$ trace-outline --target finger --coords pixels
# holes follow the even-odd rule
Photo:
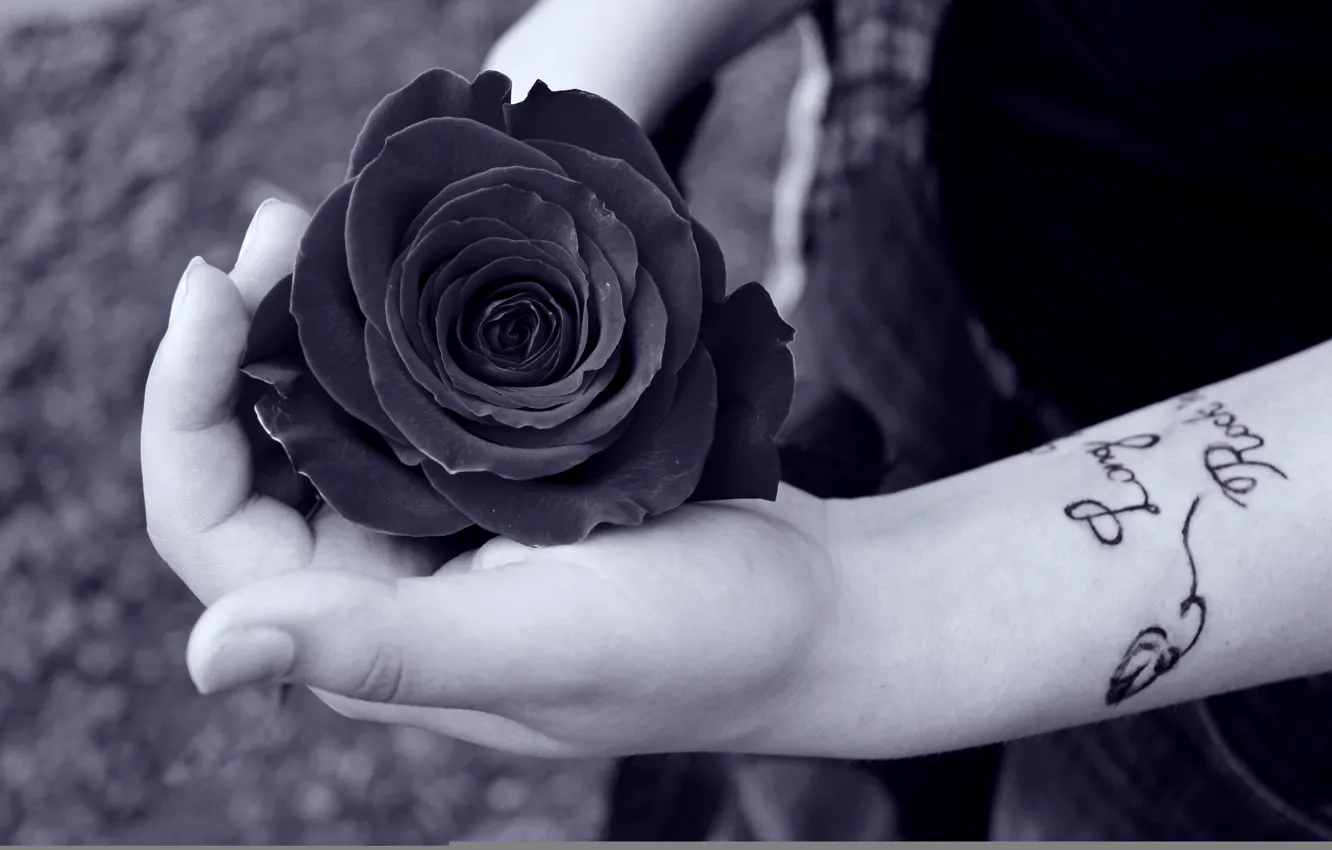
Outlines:
[[[311,523],[315,539],[315,551],[310,568],[354,572],[382,579],[433,575],[449,561],[450,541],[430,538],[397,538],[375,532],[350,522],[325,505],[320,510]]]
[[[199,690],[212,693],[256,681],[277,679],[304,684],[350,698],[374,702],[484,710],[565,699],[615,680],[629,624],[614,624],[617,598],[599,595],[567,565],[550,561],[443,577],[382,580],[355,574],[303,571],[260,582],[227,595],[202,615],[191,634],[186,662]]]
[[[575,758],[610,754],[558,740],[517,721],[497,715],[468,709],[448,709],[359,701],[313,688],[315,695],[337,712],[348,718],[396,726],[411,726],[465,742],[526,756],[546,758]]]
[[[293,270],[300,241],[309,223],[310,215],[298,207],[273,198],[263,202],[256,210],[241,246],[236,264],[230,275],[248,311],[252,313],[264,296],[281,280]]]
[[[238,291],[228,276],[200,261],[193,262],[181,280],[171,320],[154,359],[146,385],[141,436],[141,463],[148,530],[160,553],[199,596],[207,602],[269,565],[307,562],[312,548],[308,528],[299,514],[276,501],[253,497],[249,448],[242,427],[233,415],[240,361],[248,329],[249,316]]]

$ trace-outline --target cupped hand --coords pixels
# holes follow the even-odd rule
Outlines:
[[[260,208],[230,276],[197,261],[186,271],[148,380],[142,431],[143,477],[149,534],[164,560],[209,607],[193,629],[187,662],[199,690],[213,692],[263,680],[306,684],[340,714],[363,720],[417,726],[499,749],[535,755],[574,756],[700,750],[795,752],[814,683],[838,640],[832,633],[841,591],[824,502],[787,487],[775,503],[740,501],[688,505],[639,527],[599,530],[581,544],[535,550],[501,538],[440,566],[438,548],[366,532],[325,509],[311,523],[295,510],[253,492],[248,444],[233,411],[250,312],[267,291],[290,271],[308,216],[292,206],[271,202]]]

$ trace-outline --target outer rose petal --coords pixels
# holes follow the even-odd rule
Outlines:
[[[371,112],[353,147],[348,175],[348,179],[354,178],[379,154],[389,136],[423,120],[442,117],[469,118],[502,131],[507,131],[504,105],[508,103],[511,92],[511,83],[507,77],[496,72],[484,72],[472,83],[454,72],[438,68],[424,72],[404,87],[386,96]]]
[[[251,454],[252,485],[255,492],[275,499],[309,517],[319,505],[319,494],[308,479],[296,472],[282,446],[269,435],[258,418],[256,407],[266,396],[273,394],[273,390],[254,378],[243,377],[235,414],[242,425]]]
[[[290,274],[271,290],[258,306],[252,319],[242,369],[246,376],[242,378],[236,411],[251,449],[253,487],[257,492],[276,499],[303,513],[310,513],[318,505],[318,494],[308,480],[294,470],[281,445],[269,436],[258,419],[255,407],[265,395],[274,392],[285,393],[304,371],[295,324],[288,311],[292,280]]]
[[[445,188],[458,181],[490,170],[522,165],[564,175],[559,165],[547,156],[497,130],[468,119],[438,118],[422,121],[388,138],[381,153],[356,178],[347,212],[345,234],[349,272],[360,307],[369,324],[382,334],[388,333],[385,324],[385,292],[390,271],[403,246],[402,241],[417,215]]]
[[[527,545],[544,546],[581,542],[598,524],[638,525],[646,518],[680,506],[696,488],[711,441],[717,407],[715,375],[709,353],[699,346],[677,375],[663,374],[643,397],[629,431],[613,445],[570,473],[548,480],[516,482],[478,473],[443,475],[427,466],[426,473],[436,487],[482,527]]]
[[[512,135],[518,139],[561,142],[611,158],[622,160],[658,187],[667,197],[678,214],[688,218],[689,214],[684,198],[667,171],[650,139],[631,118],[609,101],[587,92],[577,90],[553,91],[539,80],[522,102],[507,107]],[[691,218],[703,272],[704,299],[709,303],[720,303],[726,296],[725,264],[722,253],[714,238],[701,224]]]
[[[358,308],[347,271],[343,234],[346,212],[354,183],[343,183],[317,208],[300,243],[291,289],[291,312],[298,327],[301,345],[311,373],[340,407],[392,440],[405,443],[405,439],[382,410],[372,387],[362,341],[365,327],[364,317]]]
[[[299,355],[301,351],[297,326],[290,312],[290,305],[292,293],[292,275],[288,274],[267,293],[256,308],[252,317],[242,363],[247,364],[286,356]]]
[[[311,480],[323,499],[349,521],[384,533],[417,537],[445,536],[469,527],[470,521],[453,508],[450,502],[431,487],[418,468],[404,466],[396,458],[371,446],[375,435],[367,433],[328,396],[317,382],[307,378],[294,382],[286,399],[270,393],[257,406],[258,417],[269,434],[282,444],[296,469]]]
[[[627,163],[636,172],[654,184],[667,197],[678,214],[687,217],[687,207],[680,192],[666,170],[649,138],[633,120],[610,101],[588,92],[577,90],[552,91],[543,81],[536,81],[523,101],[507,106],[511,134],[517,139],[559,142]]]
[[[449,412],[439,406],[429,392],[414,381],[390,343],[372,329],[367,329],[366,344],[373,382],[385,409],[414,446],[429,458],[451,472],[490,472],[497,476],[520,480],[556,474],[579,464],[596,451],[596,447],[587,445],[533,449],[519,449],[490,442],[474,435],[462,427]]]
[[[656,281],[668,313],[666,348],[662,368],[673,373],[679,369],[694,347],[701,322],[703,295],[699,255],[694,241],[691,221],[674,212],[666,197],[626,163],[557,142],[535,141],[531,144],[557,160],[571,178],[587,185],[616,217],[628,227],[636,239],[640,261]]]
[[[738,288],[723,304],[705,316],[701,339],[712,355],[717,369],[719,413],[714,443],[694,500],[749,498],[775,499],[781,473],[780,461],[774,438],[790,411],[794,390],[794,363],[788,347],[795,331],[781,319],[766,290],[754,282]]]
[[[691,218],[691,224],[695,241],[699,255],[703,289],[705,303],[709,305],[719,304],[726,298],[727,276],[724,255],[715,238],[700,222]]]

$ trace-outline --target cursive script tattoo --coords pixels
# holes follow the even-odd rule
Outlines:
[[[1106,705],[1113,706],[1140,692],[1161,676],[1174,669],[1182,658],[1191,651],[1198,642],[1205,628],[1207,608],[1206,601],[1199,593],[1198,569],[1191,543],[1192,522],[1203,497],[1194,498],[1184,521],[1181,534],[1184,553],[1190,576],[1189,592],[1179,604],[1179,623],[1174,636],[1166,626],[1156,624],[1141,630],[1129,645],[1110,680],[1105,697]]]
[[[1208,424],[1223,435],[1225,439],[1208,443],[1203,454],[1203,465],[1222,494],[1233,503],[1242,508],[1248,508],[1247,499],[1257,488],[1262,477],[1274,475],[1284,480],[1288,477],[1284,471],[1271,463],[1256,459],[1251,456],[1266,446],[1266,439],[1246,425],[1222,402],[1216,401],[1196,409],[1193,415],[1183,420],[1184,424]]]
[[[1086,453],[1096,459],[1107,480],[1131,488],[1135,498],[1126,504],[1112,507],[1097,499],[1086,498],[1065,505],[1064,514],[1071,520],[1084,523],[1099,543],[1111,546],[1119,545],[1124,537],[1123,515],[1139,512],[1159,515],[1160,509],[1152,500],[1151,495],[1132,469],[1118,459],[1117,450],[1145,451],[1157,445],[1161,439],[1159,435],[1144,433],[1113,441],[1096,441],[1087,443]]]
[[[1201,390],[1195,390],[1182,394],[1175,399],[1176,403],[1176,410],[1181,411],[1186,409],[1205,398],[1205,393]]]

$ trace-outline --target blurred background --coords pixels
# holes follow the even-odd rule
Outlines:
[[[387,730],[347,722],[301,692],[283,709],[268,691],[250,690],[223,698],[197,696],[183,667],[185,637],[202,608],[157,558],[145,535],[138,475],[138,432],[142,385],[179,274],[192,255],[229,269],[254,207],[274,195],[312,206],[340,182],[352,142],[367,112],[384,95],[434,65],[473,75],[491,43],[529,4],[524,0],[0,0],[0,463],[0,839],[9,844],[334,843],[433,844],[451,840],[584,840],[598,837],[605,815],[609,762],[546,762],[507,756],[413,730]],[[781,157],[786,105],[799,63],[799,37],[786,30],[727,69],[685,175],[695,214],[720,238],[734,282],[759,278],[768,262],[772,183]]]

